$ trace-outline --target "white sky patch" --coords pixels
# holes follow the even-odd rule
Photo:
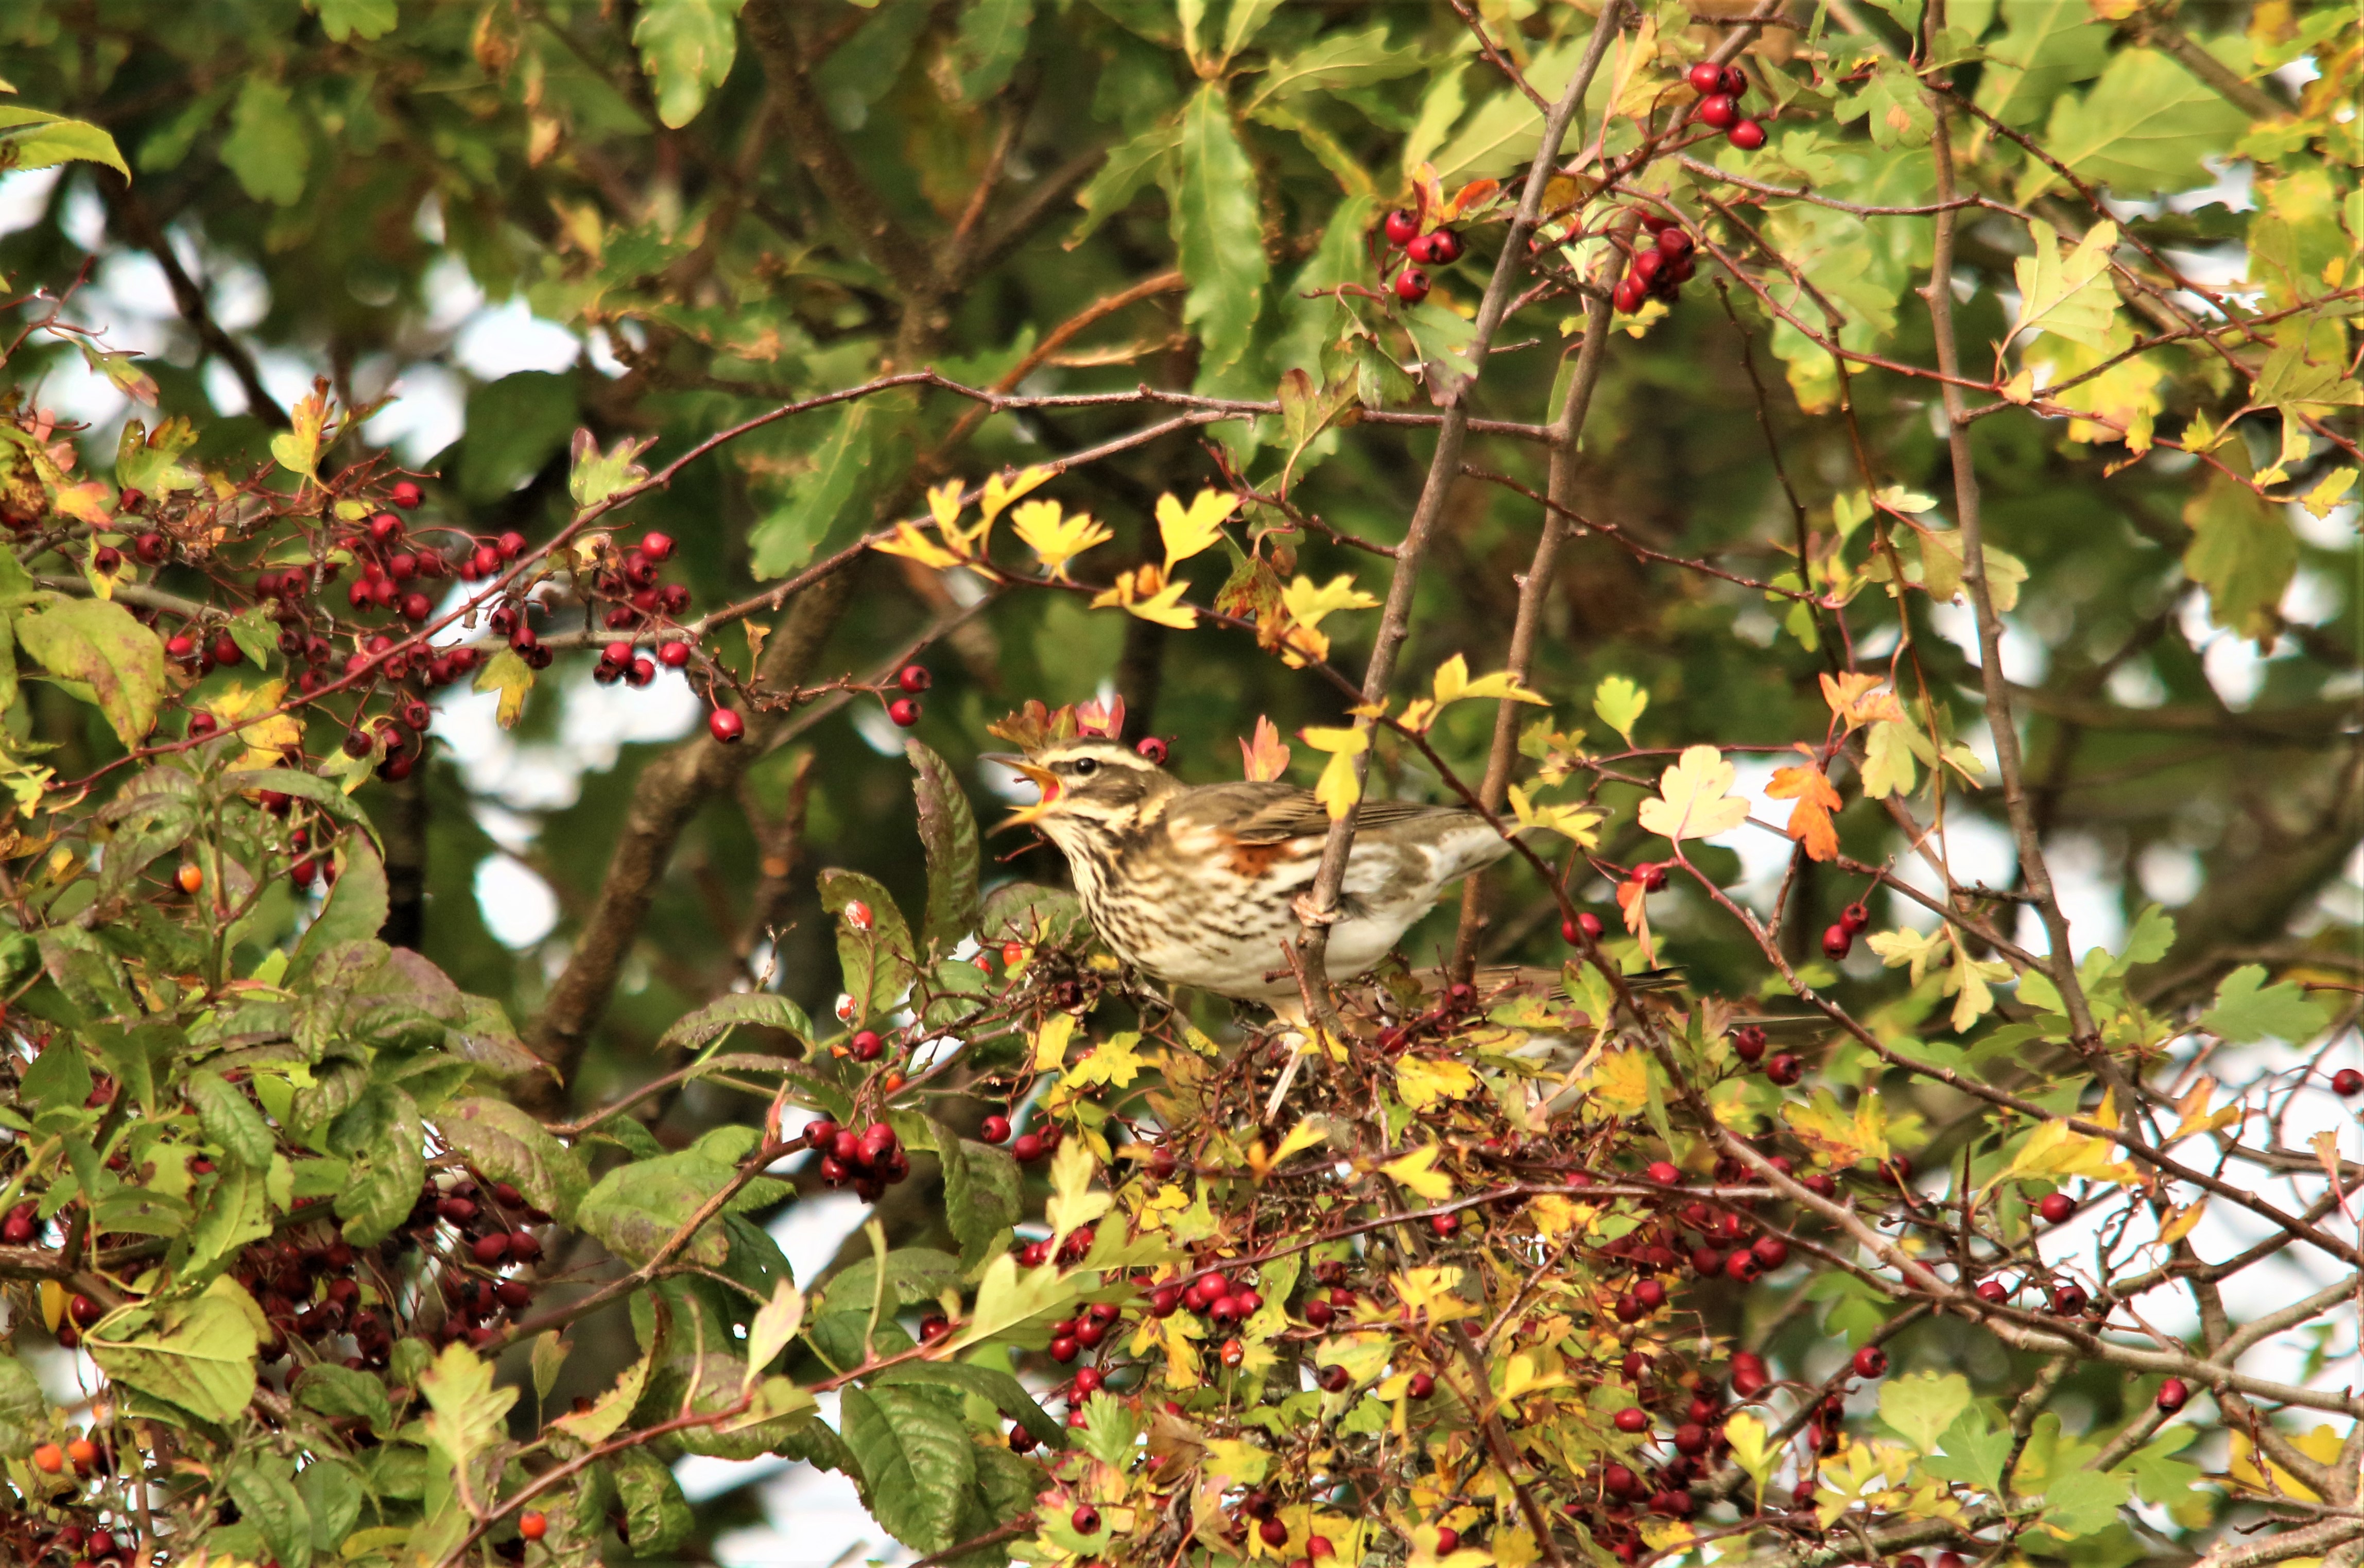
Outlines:
[[[511,950],[523,950],[537,944],[553,929],[560,916],[556,896],[545,880],[515,857],[503,853],[488,856],[477,864],[474,889],[485,925],[495,938]]]

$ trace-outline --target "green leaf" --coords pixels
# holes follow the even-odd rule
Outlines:
[[[1593,703],[1594,712],[1625,740],[1630,748],[1633,744],[1633,728],[1650,703],[1648,692],[1623,676],[1612,675],[1604,678],[1597,688]]]
[[[574,380],[567,373],[530,371],[513,373],[473,389],[465,404],[463,435],[458,444],[456,475],[462,496],[472,503],[491,503],[507,495],[533,479],[552,459],[565,450],[579,417]]]
[[[230,131],[221,143],[219,155],[251,199],[282,206],[294,206],[303,195],[311,151],[311,126],[308,117],[296,110],[287,87],[259,73],[248,73],[232,112]]]
[[[591,1182],[581,1157],[525,1111],[504,1100],[473,1096],[447,1106],[435,1118],[437,1129],[450,1145],[481,1173],[516,1186],[532,1207],[551,1213],[561,1224],[571,1224]]]
[[[95,125],[19,106],[0,106],[0,169],[40,169],[70,161],[95,161],[116,169],[128,181],[132,175],[110,134]]]
[[[233,1280],[221,1276],[195,1299],[130,1310],[95,1328],[84,1340],[92,1357],[109,1377],[151,1397],[171,1403],[217,1425],[235,1421],[251,1396],[255,1386],[255,1351],[265,1319],[251,1299]]]
[[[2088,0],[2016,0],[2005,10],[2007,31],[1987,46],[1987,62],[1981,73],[1977,100],[1979,106],[2013,128],[2026,128],[2062,97],[2071,84],[2099,76],[2107,62],[2111,28],[2094,19]]]
[[[944,1214],[947,1226],[961,1244],[963,1265],[972,1267],[981,1262],[997,1239],[1022,1216],[1022,1180],[1014,1158],[1004,1150],[976,1141],[953,1138],[948,1131],[939,1136],[939,1155],[944,1181]]]
[[[123,606],[109,600],[74,598],[57,600],[38,613],[19,612],[14,628],[17,643],[55,677],[84,684],[125,747],[135,747],[152,730],[164,689],[163,643]]]
[[[1912,149],[1927,146],[1934,131],[1935,117],[1916,73],[1902,61],[1883,56],[1877,61],[1874,72],[1855,95],[1837,105],[1834,117],[1842,124],[1863,119],[1875,145],[1884,150],[1901,148]]]
[[[960,1350],[988,1341],[1034,1319],[1054,1316],[1078,1299],[1084,1284],[1075,1275],[1062,1276],[1055,1263],[1048,1262],[1020,1273],[1013,1255],[1004,1251],[992,1259],[979,1283],[975,1306],[968,1320],[961,1326],[950,1349]]]
[[[183,1087],[206,1138],[232,1161],[250,1167],[267,1165],[276,1147],[275,1137],[244,1091],[208,1069],[192,1071]]]
[[[777,1029],[790,1034],[808,1044],[814,1037],[809,1018],[795,1002],[777,994],[756,992],[726,995],[678,1019],[660,1037],[659,1047],[696,1050],[733,1029],[746,1027]]]
[[[588,508],[649,478],[648,470],[635,460],[653,444],[656,438],[619,438],[611,450],[602,453],[589,429],[577,428],[571,441],[569,491],[579,510]]]
[[[2101,1532],[2117,1521],[2119,1508],[2130,1499],[2133,1480],[2126,1474],[2078,1468],[2051,1479],[2045,1488],[2043,1516],[2046,1524],[2072,1539]]]
[[[931,1383],[965,1390],[987,1399],[1004,1416],[1024,1426],[1039,1441],[1054,1450],[1065,1446],[1066,1429],[1063,1423],[1044,1411],[1013,1375],[998,1368],[967,1362],[915,1361],[904,1362],[878,1373],[878,1385]]]
[[[19,1085],[22,1100],[38,1110],[73,1110],[83,1106],[95,1084],[83,1051],[72,1034],[55,1033],[25,1071]]]
[[[959,1262],[948,1254],[930,1248],[909,1247],[894,1250],[886,1255],[886,1299],[892,1307],[929,1301],[960,1286],[962,1273]],[[879,1277],[876,1259],[865,1257],[831,1276],[820,1296],[821,1312],[868,1314]]]
[[[264,1165],[227,1164],[221,1167],[196,1206],[196,1218],[186,1233],[185,1254],[177,1261],[176,1275],[186,1285],[208,1280],[230,1265],[244,1246],[271,1234],[273,1228],[269,1192],[270,1173]]]
[[[357,1523],[368,1489],[358,1469],[342,1460],[317,1453],[296,1476],[295,1484],[312,1522],[312,1547],[316,1557],[336,1557]]]
[[[340,43],[356,35],[364,39],[375,39],[394,30],[398,21],[397,0],[307,0],[307,8],[318,12],[324,30],[332,40]]]
[[[1159,123],[1111,150],[1091,180],[1080,189],[1076,199],[1086,214],[1064,243],[1072,250],[1110,217],[1127,207],[1143,188],[1154,179],[1165,180],[1160,165],[1180,143],[1181,131],[1178,120]]]
[[[843,1438],[862,1468],[866,1500],[879,1524],[902,1543],[921,1554],[942,1551],[961,1539],[956,1528],[976,1476],[971,1443],[964,1425],[934,1391],[910,1385],[886,1385],[868,1389],[848,1388],[842,1395],[841,1421]]]
[[[1878,1405],[1882,1420],[1923,1452],[1935,1451],[1942,1436],[1971,1402],[1971,1392],[1968,1379],[1960,1374],[1921,1373],[1892,1378],[1882,1384]]]
[[[49,1403],[38,1381],[27,1368],[13,1356],[0,1353],[0,1457],[24,1460],[46,1435],[49,1428]]]
[[[958,76],[962,98],[971,104],[978,104],[999,93],[1024,52],[1034,13],[1034,0],[970,0],[961,17],[958,32],[949,52],[949,61]]]
[[[431,1366],[419,1377],[418,1387],[430,1407],[424,1420],[424,1434],[431,1452],[449,1473],[468,1473],[478,1457],[504,1439],[506,1415],[519,1395],[518,1388],[494,1386],[494,1366],[464,1343],[446,1345]]]
[[[1360,86],[1409,74],[1430,63],[1424,52],[1417,47],[1389,48],[1386,26],[1377,26],[1361,32],[1329,35],[1294,56],[1270,63],[1257,82],[1250,110],[1268,102],[1283,101],[1305,93]]]
[[[1483,175],[1502,177],[1529,161],[1540,142],[1544,114],[1517,86],[1504,86],[1485,101],[1444,147],[1432,155],[1437,175],[1449,191],[1456,182]],[[1572,78],[1589,41],[1589,29],[1537,54],[1525,70],[1526,80],[1546,101],[1555,101]],[[1611,72],[1603,70],[1592,91],[1600,94]]]
[[[979,905],[979,839],[976,818],[955,772],[939,755],[914,739],[906,742],[905,751],[914,769],[920,833],[928,865],[928,897],[921,932],[930,949],[946,954],[976,929]]]
[[[322,910],[297,943],[289,969],[290,977],[300,978],[325,954],[342,943],[374,940],[385,922],[390,901],[383,860],[374,843],[364,836],[351,835],[344,838],[344,863]]]
[[[575,1223],[619,1257],[636,1266],[645,1264],[694,1214],[737,1173],[731,1168],[693,1150],[618,1166],[607,1173],[578,1205]],[[719,1228],[709,1221],[678,1256],[714,1268],[724,1261],[728,1246]]]
[[[1244,358],[1260,309],[1269,266],[1264,250],[1256,175],[1233,128],[1224,83],[1210,82],[1183,108],[1177,153],[1168,182],[1172,228],[1181,271],[1190,286],[1184,304],[1184,320],[1198,331],[1204,349],[1202,370],[1220,373]]]
[[[372,1430],[382,1435],[392,1429],[393,1413],[385,1385],[379,1377],[333,1362],[320,1362],[305,1368],[297,1376],[293,1391],[299,1405],[332,1417],[353,1417],[364,1419]]]
[[[231,1469],[227,1486],[243,1518],[254,1525],[283,1568],[309,1568],[313,1554],[313,1529],[308,1508],[295,1485],[293,1462],[284,1456],[265,1451],[253,1453]]]
[[[831,869],[823,871],[818,882],[825,911],[836,918],[836,938],[845,987],[853,999],[856,1025],[889,1012],[909,989],[917,970],[909,928],[885,887],[871,877],[849,871]],[[871,929],[858,930],[847,911],[855,903],[866,909]]]
[[[425,1179],[425,1127],[414,1097],[399,1087],[374,1085],[364,1102],[384,1107],[372,1113],[372,1127],[350,1165],[345,1184],[334,1201],[344,1238],[355,1246],[372,1245],[393,1234],[402,1225],[418,1198]]]
[[[2184,519],[2195,534],[2182,559],[2186,574],[2209,591],[2211,622],[2253,639],[2271,638],[2279,624],[2274,611],[2295,572],[2298,555],[2296,538],[2280,508],[2270,507],[2246,485],[2222,473],[2212,472],[2203,488],[2186,504]]]
[[[757,578],[782,577],[808,564],[823,543],[851,542],[869,512],[864,503],[872,492],[874,460],[880,416],[869,400],[842,406],[833,413],[831,432],[814,454],[811,469],[796,475],[782,504],[756,522],[750,533],[753,570]]]
[[[2166,54],[2145,47],[2120,51],[2085,95],[2057,99],[2041,145],[2081,179],[2108,184],[2116,197],[2129,199],[2185,190],[2209,180],[2202,160],[2208,153],[2226,151],[2247,127],[2247,117]],[[2013,200],[2023,206],[2058,183],[2049,166],[2031,161]]]
[[[615,1485],[625,1513],[624,1534],[635,1554],[645,1556],[669,1551],[691,1533],[696,1520],[670,1469],[643,1450],[631,1449],[613,1459]]]
[[[2010,1430],[1994,1429],[1982,1410],[1973,1406],[1957,1418],[1940,1437],[1941,1453],[1923,1458],[1921,1466],[1938,1478],[1967,1483],[1990,1493],[2000,1491],[2003,1468],[2015,1441]]]
[[[721,85],[730,74],[736,54],[735,19],[746,0],[646,0],[632,28],[631,42],[641,54],[643,69],[655,83],[659,120],[676,129],[691,122],[703,107],[711,90]]]
[[[2324,1004],[2309,999],[2302,986],[2290,981],[2264,986],[2265,968],[2253,962],[2233,970],[2220,984],[2214,1006],[2202,1016],[2201,1024],[2230,1044],[2243,1044],[2270,1037],[2292,1043],[2304,1042],[2329,1022],[2330,1011]]]
[[[2102,347],[2116,316],[2117,297],[2110,281],[2108,262],[2118,235],[2117,226],[2107,221],[2095,225],[2071,250],[2060,250],[2056,230],[2039,219],[2029,223],[2035,253],[2013,261],[2014,274],[2022,297],[2011,335],[2039,328],[2048,335],[2090,347]]]

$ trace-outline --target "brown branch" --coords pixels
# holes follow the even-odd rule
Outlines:
[[[2290,107],[2233,72],[2153,7],[2146,5],[2135,12],[2129,24],[2135,39],[2167,54],[2253,120],[2276,119],[2290,113]]]
[[[102,178],[98,183],[111,214],[131,238],[154,259],[167,279],[176,308],[206,349],[230,368],[249,402],[249,413],[276,428],[288,428],[288,416],[264,387],[251,353],[213,317],[202,287],[189,275],[169,240],[138,196],[126,184],[118,191],[117,181]]]
[[[1622,5],[1611,0],[1597,21],[1583,59],[1543,126],[1539,143],[1528,170],[1521,201],[1478,312],[1468,352],[1475,366],[1468,378],[1444,388],[1445,412],[1426,478],[1395,561],[1388,594],[1361,690],[1365,706],[1385,703],[1398,657],[1409,632],[1412,599],[1428,546],[1460,471],[1472,383],[1481,371],[1528,258],[1529,241],[1539,222],[1544,190],[1559,151],[1623,15]],[[1304,969],[1316,979],[1324,978],[1330,919],[1336,909],[1355,831],[1356,813],[1351,811],[1332,824],[1306,907],[1320,918],[1309,920],[1300,949]],[[1367,781],[1371,758],[1367,748],[1353,760],[1357,794]],[[1286,1094],[1286,1073],[1273,1095],[1276,1103]],[[1363,717],[1357,725],[1366,732],[1372,721]]]

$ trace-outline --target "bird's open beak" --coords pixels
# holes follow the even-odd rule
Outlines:
[[[1037,821],[1056,800],[1059,794],[1059,780],[1050,770],[1038,766],[1020,755],[1012,753],[984,753],[983,760],[998,762],[1020,774],[1038,788],[1042,797],[1034,804],[1014,807],[1010,815],[995,828],[996,832],[1012,828],[1030,825]]]

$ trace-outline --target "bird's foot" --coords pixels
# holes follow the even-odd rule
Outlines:
[[[1301,924],[1309,928],[1324,927],[1335,924],[1344,917],[1344,911],[1336,908],[1325,910],[1314,906],[1309,894],[1300,894],[1291,901],[1291,909]]]

